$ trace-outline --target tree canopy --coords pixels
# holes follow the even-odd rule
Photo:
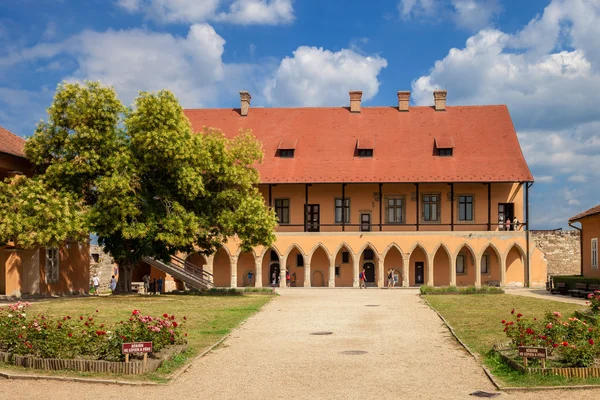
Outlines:
[[[55,243],[64,237],[80,237],[80,233],[88,229],[97,234],[99,241],[118,263],[121,269],[119,289],[129,290],[131,270],[144,255],[165,260],[178,251],[189,252],[198,247],[208,254],[229,238],[236,236],[245,249],[260,245],[268,246],[274,241],[275,213],[268,208],[258,190],[259,176],[254,166],[262,160],[262,146],[248,130],[229,140],[217,129],[207,129],[195,134],[176,97],[166,89],[155,93],[141,92],[129,109],[123,106],[113,89],[94,82],[61,84],[48,111],[48,121],[39,124],[33,136],[27,141],[25,150],[28,157],[34,164],[37,175],[32,179],[21,178],[16,185],[0,184],[0,209],[4,209],[3,203],[29,196],[36,205],[22,210],[32,217],[28,223],[0,225],[0,237],[18,237],[20,243],[33,246]],[[34,222],[36,216],[40,218],[51,208],[64,210],[52,221]],[[31,195],[32,190],[40,197],[37,201]],[[24,240],[38,235],[38,240]]]

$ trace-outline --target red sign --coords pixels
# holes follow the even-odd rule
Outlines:
[[[148,353],[152,352],[152,342],[135,342],[133,343],[123,343],[122,348],[122,353],[124,354],[139,353]]]

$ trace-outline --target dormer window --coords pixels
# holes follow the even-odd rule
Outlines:
[[[443,137],[437,137],[434,139],[435,153],[433,153],[440,157],[452,157],[453,155],[454,143],[452,137],[445,136]]]
[[[375,145],[375,140],[372,138],[368,138],[364,139],[358,139],[356,146],[356,151],[355,155],[362,158],[368,158],[373,157],[373,153]]]
[[[280,158],[293,158],[294,156],[294,149],[287,149],[285,150],[279,150],[279,154]]]
[[[298,139],[292,138],[281,138],[279,143],[277,152],[280,158],[294,158],[295,149],[298,141]]]

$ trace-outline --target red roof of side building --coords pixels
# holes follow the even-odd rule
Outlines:
[[[445,111],[436,111],[431,107],[411,107],[409,112],[401,112],[395,107],[362,107],[361,113],[352,113],[346,108],[251,108],[247,116],[241,117],[239,109],[190,109],[185,111],[196,133],[204,127],[220,128],[228,138],[234,136],[242,129],[250,129],[263,144],[264,162],[258,166],[262,183],[331,183],[354,182],[517,182],[534,181],[523,155],[507,107],[503,105],[488,106],[461,106],[447,107]],[[451,138],[454,149],[452,157],[438,157],[435,152],[435,138]],[[371,138],[376,145],[372,158],[361,158],[356,156],[357,139],[361,141]],[[276,155],[280,141],[297,141],[294,158],[281,158]]]
[[[24,158],[26,157],[24,151],[25,140],[4,128],[0,126],[0,153],[3,153],[19,157]]]
[[[600,204],[597,205],[569,219],[569,222],[575,222],[587,217],[590,217],[594,215],[600,214]]]

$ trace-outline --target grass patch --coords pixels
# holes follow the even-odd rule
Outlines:
[[[450,324],[459,338],[475,353],[479,355],[484,363],[504,386],[523,387],[593,384],[600,384],[600,378],[578,379],[568,379],[563,377],[553,376],[530,375],[515,371],[507,365],[494,353],[490,351],[494,344],[508,342],[500,320],[507,318],[513,308],[526,315],[542,317],[548,311],[557,311],[564,315],[570,315],[582,307],[581,305],[512,295],[486,295],[476,294],[469,296],[442,296],[428,295],[424,297]]]
[[[27,314],[34,315],[40,313],[58,317],[67,316],[91,315],[103,324],[111,324],[130,317],[132,310],[137,309],[146,315],[159,316],[165,313],[176,316],[179,322],[184,315],[188,318],[184,329],[188,334],[188,350],[166,363],[153,373],[138,377],[122,375],[118,379],[129,380],[152,380],[158,382],[165,382],[169,374],[185,365],[189,359],[195,356],[230,332],[244,320],[261,309],[273,296],[214,295],[190,296],[168,295],[154,296],[125,295],[121,296],[107,296],[34,300]],[[56,375],[78,377],[110,377],[114,380],[115,376],[67,371],[49,372],[0,364],[5,372]]]
[[[439,295],[441,294],[446,295],[460,295],[483,294],[503,294],[504,290],[498,287],[488,286],[484,286],[477,288],[474,286],[462,287],[450,286],[440,287],[436,287],[424,285],[420,287],[420,293],[424,295],[426,294]]]

